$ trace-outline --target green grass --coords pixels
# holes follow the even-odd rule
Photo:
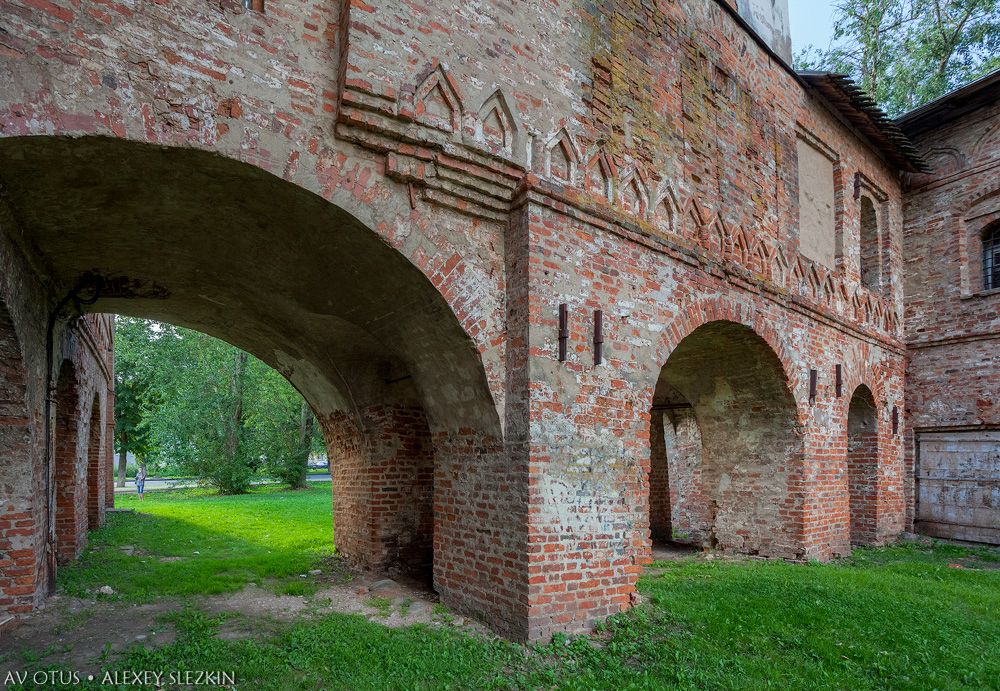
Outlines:
[[[392,600],[383,597],[373,596],[365,600],[365,605],[374,609],[378,610],[380,616],[384,618],[390,616],[392,605]]]
[[[556,638],[550,645],[529,647],[467,635],[446,625],[392,629],[358,615],[310,615],[257,639],[231,641],[214,636],[221,621],[197,609],[197,600],[171,615],[179,635],[174,643],[151,651],[137,645],[122,658],[110,661],[108,669],[215,669],[235,672],[240,688],[281,689],[348,688],[564,688],[568,689],[685,688],[997,688],[1000,677],[1000,551],[948,545],[908,544],[857,552],[850,558],[829,564],[689,559],[658,564],[662,572],[639,580],[645,604],[611,620],[592,636]],[[150,495],[141,507],[134,499],[120,502],[145,513],[113,516],[109,526],[92,535],[93,548],[79,565],[61,572],[62,588],[75,593],[107,583],[129,599],[232,590],[249,581],[296,576],[330,553],[330,485],[293,493],[264,488],[244,497],[212,497],[197,489]],[[130,545],[155,554],[185,555],[185,561],[163,563],[154,557],[125,557],[119,546]],[[391,602],[367,602],[388,615]],[[450,617],[443,606],[434,608],[440,621]],[[285,593],[297,590],[289,581]]]
[[[148,493],[142,503],[134,495],[116,496],[117,507],[136,509],[136,514],[109,513],[107,526],[91,534],[88,549],[79,561],[60,571],[60,589],[71,595],[86,596],[103,585],[110,585],[119,597],[133,601],[149,601],[158,597],[221,593],[239,590],[249,582],[262,583],[267,580],[295,577],[315,567],[320,560],[333,554],[331,483],[313,483],[308,489],[294,492],[261,486],[242,496],[219,496],[199,488]],[[121,546],[133,547],[132,556],[121,550]]]

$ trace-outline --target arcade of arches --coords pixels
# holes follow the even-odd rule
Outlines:
[[[356,565],[382,571],[429,570],[442,601],[511,638],[530,641],[582,630],[635,604],[636,582],[657,541],[682,541],[728,552],[792,559],[826,559],[891,539],[905,529],[910,487],[903,454],[904,367],[900,175],[925,165],[913,152],[844,124],[844,99],[827,100],[832,84],[792,73],[724,0],[656,3],[655,18],[636,15],[620,37],[619,5],[509,3],[509,16],[485,5],[431,3],[422,17],[402,0],[282,4],[261,12],[197,0],[88,8],[67,0],[36,3],[9,1],[1,23],[14,44],[0,52],[0,617],[26,615],[44,602],[60,563],[76,556],[114,498],[109,485],[113,417],[112,313],[157,319],[202,331],[250,352],[288,378],[318,414],[332,460],[336,548]],[[876,261],[861,247],[873,217],[847,190],[853,177],[878,192]],[[800,217],[838,234],[818,260],[800,251]],[[830,200],[798,194],[815,170],[834,171]],[[798,167],[798,142],[807,142],[823,165]],[[423,24],[455,28],[447,39]]]

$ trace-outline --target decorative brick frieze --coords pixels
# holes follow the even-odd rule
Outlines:
[[[322,422],[332,459],[336,547],[356,564],[391,571],[428,569],[443,601],[513,638],[537,640],[559,631],[582,631],[634,602],[635,585],[655,539],[678,539],[728,552],[794,559],[845,555],[852,541],[885,542],[904,528],[902,444],[910,417],[891,435],[891,407],[903,407],[902,191],[898,173],[716,2],[464,3],[388,0],[267,3],[264,13],[199,1],[86,7],[67,1],[1,0],[5,42],[0,52],[0,180],[14,213],[0,216],[4,298],[24,365],[4,348],[0,403],[23,387],[29,403],[13,406],[0,438],[31,472],[10,485],[10,550],[34,570],[21,591],[4,608],[25,613],[42,599],[47,529],[43,422],[45,323],[60,291],[89,272],[103,277],[109,292],[91,308],[171,319],[231,340],[275,366],[303,392]],[[67,558],[80,549],[80,529],[112,494],[86,479],[109,453],[112,437],[108,322],[92,319],[69,330],[55,361],[76,366],[76,406],[63,405],[70,444],[55,467],[77,479],[61,505],[75,509],[64,532]],[[833,191],[837,248],[830,267],[800,252],[798,137],[821,142],[835,153]],[[852,195],[855,178],[879,193],[881,282],[875,291],[861,283],[861,203]],[[870,389],[876,439],[851,434],[850,401],[861,384]]]

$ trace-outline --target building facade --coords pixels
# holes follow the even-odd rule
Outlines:
[[[429,569],[443,602],[517,640],[540,640],[558,631],[581,631],[635,603],[635,586],[655,539],[681,539],[725,552],[791,559],[827,559],[892,539],[906,528],[903,176],[928,169],[908,139],[842,78],[790,70],[784,3],[725,0],[577,2],[267,1],[250,10],[231,0],[157,3],[0,0],[0,169],[4,266],[10,276],[1,295],[26,363],[10,360],[4,374],[37,392],[60,375],[54,362],[46,369],[45,321],[63,294],[88,290],[82,310],[162,319],[222,337],[280,370],[306,397],[322,423],[332,464],[337,549],[359,565],[388,571]],[[3,452],[5,470],[44,479],[40,443]],[[44,570],[23,575],[31,605],[40,601]],[[13,511],[39,512],[37,495],[25,495]],[[22,541],[33,556],[45,548],[40,533]],[[37,416],[21,427],[43,440]]]
[[[924,153],[934,172],[908,177],[904,201],[905,312],[908,364],[906,384],[908,417],[911,429],[907,439],[907,461],[914,477],[912,510],[918,531],[939,536],[1000,545],[1000,293],[1000,74],[995,73],[904,116],[899,124]]]

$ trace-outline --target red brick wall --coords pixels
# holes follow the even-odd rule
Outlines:
[[[60,370],[57,384],[55,442],[56,522],[59,561],[64,563],[77,558],[86,543],[87,521],[87,431],[90,418],[89,409],[81,400],[82,395],[75,366],[71,361],[65,361]]]
[[[434,461],[430,434],[425,415],[419,407],[371,406],[361,411],[365,433],[361,434],[352,420],[341,413],[326,424],[335,500],[335,540],[338,547],[357,562],[367,567],[385,571],[429,575],[432,563],[434,526],[433,521]]]
[[[655,543],[669,542],[672,538],[672,519],[671,515],[672,499],[670,488],[672,476],[669,472],[669,460],[666,439],[666,435],[672,433],[672,426],[665,414],[654,410],[651,414],[650,433],[649,441],[650,445],[649,501],[650,523],[650,538]]]
[[[27,398],[27,373],[19,339],[10,313],[4,303],[0,300],[0,456],[3,460],[0,470],[0,621],[4,620],[4,613],[19,614],[32,609],[36,587],[38,561],[35,549],[38,530],[30,495],[30,460],[33,449],[31,436],[32,420]]]
[[[904,205],[906,265],[906,336],[908,349],[906,417],[914,431],[939,429],[970,430],[1000,428],[1000,401],[996,395],[1000,371],[1000,292],[982,290],[980,233],[1000,218],[1000,104],[979,108],[919,134],[915,140],[934,168],[933,174],[910,176]],[[908,490],[911,494],[915,436],[907,436]]]
[[[710,502],[703,496],[701,480],[702,466],[702,439],[697,419],[692,409],[681,409],[668,413],[667,419],[671,421],[673,435],[666,438],[671,442],[668,448],[668,462],[670,481],[670,506],[674,540],[688,544],[703,544],[710,528]]]
[[[67,362],[66,375],[56,397],[57,421],[53,428],[55,471],[50,477],[46,471],[44,451],[44,428],[41,405],[44,388],[44,333],[30,303],[24,301],[31,293],[0,294],[0,456],[4,461],[0,476],[0,625],[6,614],[20,615],[30,612],[46,593],[49,567],[47,477],[55,492],[56,519],[54,544],[62,560],[73,559],[85,545],[87,528],[102,523],[107,499],[100,490],[94,498],[103,505],[91,505],[85,471],[93,459],[97,474],[106,470],[98,454],[102,453],[105,411],[97,392],[109,386],[109,379],[100,375],[98,362],[110,360],[111,321],[105,316],[90,317],[66,329],[61,327],[58,350],[70,359],[56,358],[57,362]],[[5,261],[10,270],[4,276],[17,276],[23,268],[17,265],[18,255],[6,247]],[[18,331],[29,336],[29,358],[23,358]],[[80,383],[91,396],[94,405],[84,405],[80,397]],[[82,429],[86,438],[80,439],[76,433]],[[84,372],[83,379],[71,372]],[[98,425],[91,428],[92,418]]]
[[[102,525],[106,504],[105,499],[106,483],[107,455],[105,447],[105,428],[103,412],[99,398],[94,401],[89,422],[87,442],[87,507],[88,529],[96,529]]]
[[[712,547],[709,535],[712,525],[712,502],[703,491],[702,482],[703,460],[703,443],[698,421],[692,406],[663,410],[656,409],[658,395],[654,395],[654,407],[651,411],[650,437],[651,457],[650,480],[650,521],[651,537],[654,543],[671,541],[683,544]]]
[[[771,483],[752,477],[760,468],[715,465],[709,474],[727,547],[778,556],[826,558],[849,550],[850,524],[847,468],[848,396],[834,393],[834,366],[843,365],[846,392],[863,383],[873,391],[879,421],[879,537],[885,540],[903,526],[901,447],[886,423],[892,405],[903,406],[901,194],[896,171],[778,64],[713,0],[643,3],[619,0],[580,4],[403,2],[269,3],[265,15],[198,1],[102,6],[0,0],[12,45],[0,55],[0,66],[11,85],[0,99],[3,136],[100,135],[172,147],[201,149],[258,167],[347,211],[426,277],[463,335],[464,358],[441,356],[433,333],[393,343],[414,381],[412,398],[426,417],[434,459],[434,574],[444,601],[517,638],[544,638],[556,631],[585,629],[604,616],[628,607],[650,545],[650,413],[659,373],[698,328],[718,320],[744,326],[755,348],[743,371],[725,371],[703,342],[690,354],[691,369],[710,368],[719,387],[693,403],[711,425],[699,424],[715,457],[779,449]],[[370,461],[372,451],[405,452],[414,430],[383,432],[358,420],[347,426],[336,415],[398,402],[378,392],[358,398],[356,388],[372,378],[360,368],[315,397],[333,448],[343,448],[337,511],[362,518],[338,521],[336,541],[359,559],[384,556],[395,530],[372,531],[374,476],[397,471]],[[834,156],[838,259],[828,268],[806,259],[799,252],[797,137],[816,139]],[[878,292],[860,286],[860,203],[849,193],[856,179],[882,198],[883,284]],[[569,359],[557,362],[557,319],[561,302],[571,310]],[[732,504],[757,487],[778,507],[747,512]],[[593,310],[604,311],[604,363],[593,364]],[[305,388],[320,378],[290,355],[289,375]],[[419,509],[397,525],[422,536],[426,514]],[[732,405],[706,410],[730,385],[743,392]],[[745,418],[735,437],[718,433],[725,416]],[[24,141],[0,141],[3,160],[15,161]],[[226,320],[210,325],[223,335],[246,335]],[[387,514],[400,518],[404,503],[388,497]],[[810,401],[809,369],[819,372],[817,396]],[[779,413],[780,426],[764,425],[764,410]],[[384,317],[374,311],[357,317],[365,326]]]
[[[55,459],[56,527],[59,559],[64,563],[77,558],[86,545],[87,532],[103,525],[107,503],[105,495],[108,457],[105,446],[109,418],[113,424],[113,410],[107,407],[106,392],[109,380],[103,376],[98,364],[104,359],[104,350],[98,350],[99,360],[88,346],[97,347],[95,333],[104,333],[101,348],[108,344],[110,319],[105,315],[95,315],[79,320],[76,332],[67,333],[67,358],[63,360],[56,385],[55,410],[56,420],[54,437]]]
[[[756,544],[750,547],[771,555],[828,557],[848,551],[849,533],[846,467],[848,396],[835,396],[835,364],[843,364],[846,387],[865,380],[878,394],[880,419],[888,419],[890,401],[901,401],[902,358],[890,348],[883,350],[787,303],[781,293],[751,293],[721,272],[717,276],[664,245],[637,246],[632,238],[585,224],[541,203],[532,216],[533,255],[546,258],[534,266],[537,325],[529,339],[539,381],[533,384],[533,454],[537,454],[539,505],[551,507],[536,519],[553,574],[537,588],[539,601],[559,605],[559,596],[573,597],[572,616],[587,617],[573,581],[579,580],[601,595],[594,608],[604,607],[605,588],[618,586],[622,595],[629,593],[628,581],[614,580],[642,563],[648,554],[647,529],[648,414],[661,365],[701,325],[721,320],[747,325],[763,340],[780,366],[770,377],[753,374],[764,356],[737,349],[719,360],[719,370],[709,369],[707,358],[720,351],[705,344],[691,352],[687,369],[693,378],[700,372],[710,384],[734,369],[736,378],[751,373],[755,382],[744,387],[748,393],[787,383],[789,401],[794,394],[793,421],[802,431],[801,447],[772,475],[786,480],[768,483],[765,491],[778,493],[777,514],[751,516],[745,527],[778,540],[774,545]],[[882,448],[885,512],[900,530],[902,518],[902,482],[898,443],[888,438]],[[570,303],[570,359],[564,366],[555,364],[557,305]],[[591,316],[597,306],[605,309],[606,364],[593,366]],[[813,367],[820,374],[816,402],[809,403],[808,376]],[[538,618],[560,624],[562,610]],[[750,418],[744,422],[750,435],[761,426]],[[586,276],[587,294],[579,294],[580,276]],[[740,417],[730,417],[730,426],[740,427]],[[592,490],[582,494],[575,489],[583,483]],[[571,429],[560,421],[573,420]]]

